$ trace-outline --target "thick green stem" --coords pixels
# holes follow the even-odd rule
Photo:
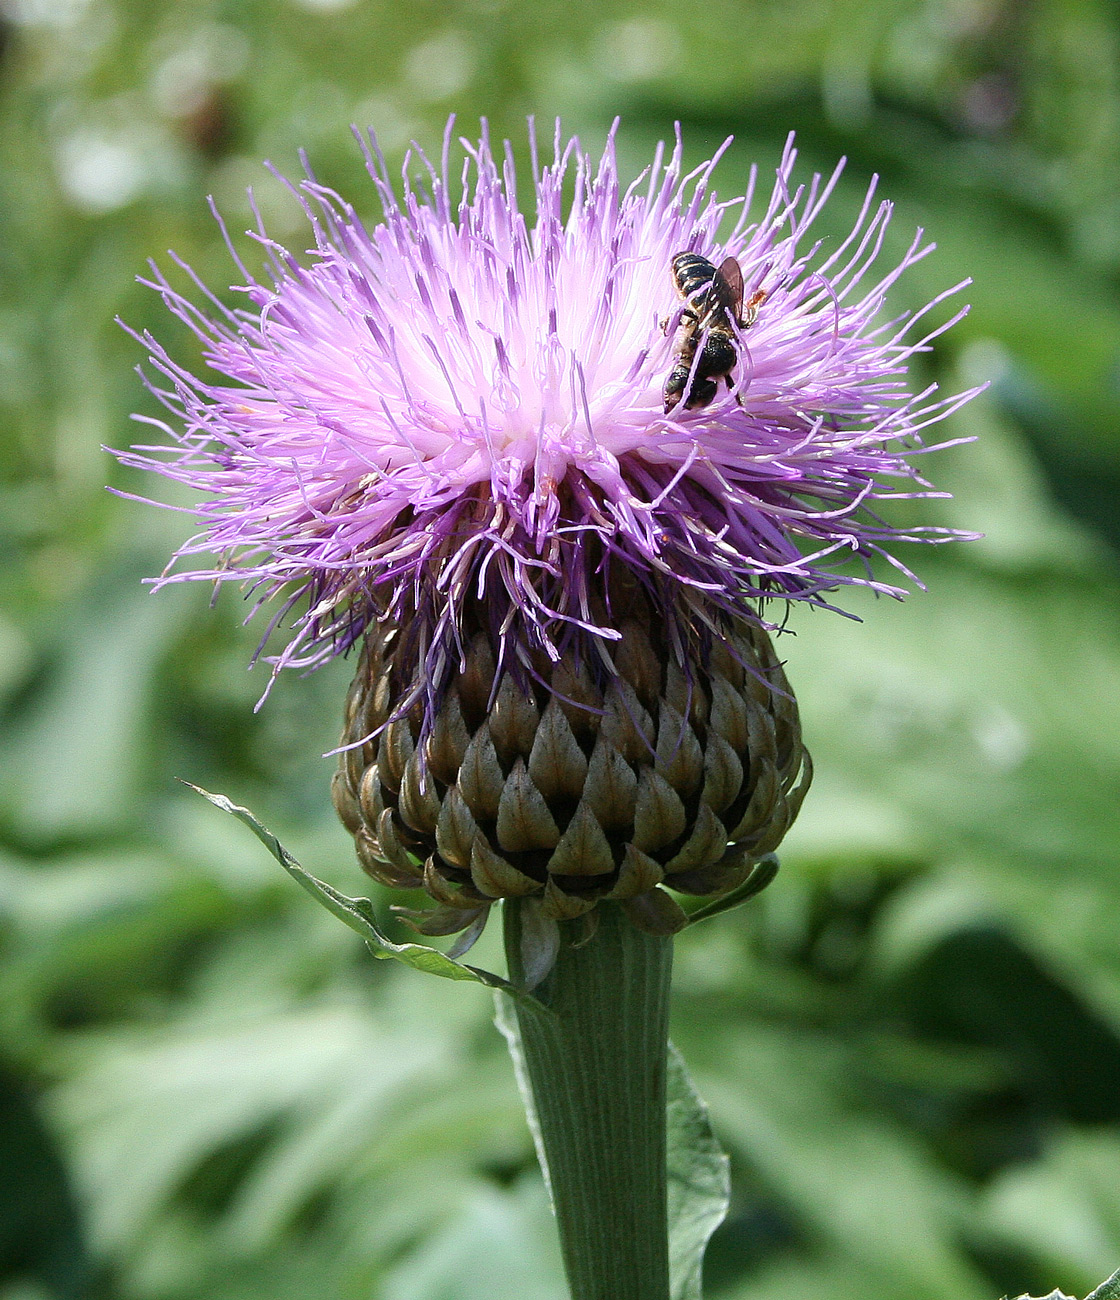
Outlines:
[[[672,940],[638,932],[617,904],[599,903],[598,928],[589,942],[574,946],[585,932],[579,922],[563,923],[560,951],[552,971],[535,992],[550,1014],[540,1014],[523,1001],[511,1005],[520,1032],[524,1069],[532,1094],[572,1300],[669,1300],[666,1180],[666,1075]],[[507,959],[514,984],[521,977],[521,909],[517,899],[504,904]]]

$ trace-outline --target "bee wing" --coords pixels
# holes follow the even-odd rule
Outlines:
[[[718,269],[717,276],[725,283],[727,290],[727,296],[726,305],[733,318],[737,320],[741,314],[744,292],[744,284],[742,272],[738,261],[733,257],[728,257],[723,261]]]

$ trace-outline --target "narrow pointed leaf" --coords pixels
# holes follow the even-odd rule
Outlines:
[[[436,949],[415,943],[395,944],[380,931],[371,901],[364,898],[350,898],[307,872],[271,832],[247,809],[233,803],[227,797],[211,793],[189,782],[183,782],[220,809],[231,814],[247,825],[290,875],[325,908],[362,937],[375,957],[396,959],[418,970],[453,980],[470,981],[501,990],[518,999],[529,996],[494,973],[456,961]]]
[[[727,1214],[730,1198],[729,1158],[721,1149],[711,1127],[708,1108],[696,1092],[679,1051],[669,1044],[667,1121],[668,1143],[668,1208],[671,1300],[701,1300],[702,1262],[708,1240]]]

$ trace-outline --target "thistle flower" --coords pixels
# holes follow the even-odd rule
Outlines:
[[[707,187],[718,158],[683,176],[681,140],[622,192],[611,134],[597,164],[556,130],[552,162],[542,165],[531,133],[535,217],[520,211],[510,147],[496,160],[486,134],[464,148],[461,184],[452,183],[450,122],[438,168],[418,150],[406,159],[398,200],[373,135],[360,141],[384,215],[373,228],[309,173],[296,188],[316,241],[306,265],[257,230],[271,261],[269,283],[254,279],[232,248],[246,305],[230,311],[195,281],[211,305],[202,311],[154,271],[151,285],[200,338],[215,382],[189,374],[146,334],[157,394],[176,424],[153,421],[178,447],[135,447],[119,459],[181,481],[200,495],[198,533],[175,557],[218,556],[211,566],[169,570],[156,582],[237,580],[282,604],[268,631],[301,607],[274,665],[317,665],[368,635],[349,704],[335,801],[368,871],[393,885],[426,885],[441,909],[420,924],[430,932],[477,931],[496,896],[537,897],[545,921],[580,915],[602,897],[620,898],[640,924],[671,929],[683,918],[658,883],[702,894],[729,887],[781,838],[803,794],[808,774],[793,697],[765,633],[770,602],[830,606],[829,593],[853,583],[901,598],[904,589],[875,575],[876,556],[912,577],[890,548],[899,541],[943,542],[962,535],[935,527],[895,529],[874,511],[878,500],[935,495],[913,467],[924,433],[970,397],[909,390],[908,365],[948,324],[923,333],[914,326],[960,284],[915,313],[882,320],[886,290],[931,249],[919,232],[898,265],[876,272],[891,209],[869,190],[851,234],[834,245],[811,241],[812,228],[841,171],[791,189],[796,150],[787,143],[768,199],[752,218],[755,172],[745,198],[722,202]],[[678,342],[687,305],[675,294],[669,266],[681,250],[738,262],[753,307],[749,331],[734,324],[736,364],[707,403],[665,400],[666,376],[692,353]]]

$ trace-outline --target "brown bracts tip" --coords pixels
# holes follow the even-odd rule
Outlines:
[[[398,888],[423,887],[439,906],[424,933],[449,933],[459,919],[466,928],[499,898],[533,899],[544,923],[585,916],[601,899],[622,902],[634,923],[666,934],[683,924],[684,913],[665,891],[711,897],[739,885],[759,859],[773,850],[795,817],[812,770],[802,744],[796,703],[764,629],[744,621],[682,665],[660,638],[656,619],[619,618],[623,633],[614,657],[614,676],[560,664],[540,680],[503,673],[495,683],[495,655],[485,634],[475,634],[426,731],[419,708],[396,718],[387,715],[385,701],[412,697],[417,672],[392,628],[376,627],[367,637],[347,709],[347,724],[332,796],[340,817],[355,839],[360,864],[375,880]]]

